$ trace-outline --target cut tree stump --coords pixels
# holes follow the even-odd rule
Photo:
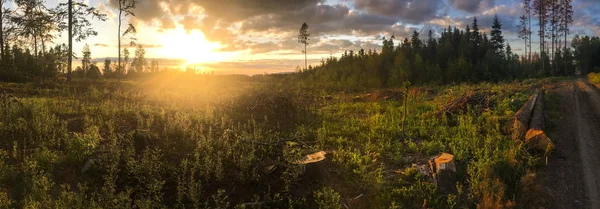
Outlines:
[[[438,189],[443,193],[456,193],[456,168],[454,159],[454,155],[447,153],[442,153],[430,161],[430,165],[433,175],[434,180],[438,186]]]

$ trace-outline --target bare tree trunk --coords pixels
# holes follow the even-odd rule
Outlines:
[[[568,28],[568,19],[567,9],[569,5],[567,5],[569,1],[565,0],[563,8],[565,9],[564,20],[564,45],[564,51],[566,56],[567,46],[568,48],[567,44]],[[567,60],[565,55],[564,64],[564,71],[567,72]]]
[[[544,6],[543,0],[541,4],[540,2],[539,22],[540,28],[540,45],[541,57],[542,69],[545,74],[546,74],[545,65],[545,56],[547,56],[545,53],[545,25],[546,21],[545,17],[546,13],[545,4]]]
[[[529,58],[528,58],[531,63],[532,55],[532,40],[531,23],[531,8],[530,8],[528,13],[529,17],[528,16],[529,25],[528,23],[529,31],[528,29],[529,43]]]
[[[307,50],[307,45],[305,42],[305,51],[304,49],[305,57],[305,70],[308,70],[307,65],[307,53],[306,48]]]
[[[72,34],[73,36],[72,29],[73,18],[72,7],[72,0],[68,0],[68,49],[68,55],[67,78],[67,82],[70,83],[72,79],[72,59],[73,51]]]
[[[527,38],[526,36],[524,40],[525,42],[524,55],[523,55],[526,59],[527,57],[527,49],[528,51],[527,46],[528,41],[527,43]]]
[[[404,92],[404,101],[403,107],[404,111],[402,121],[402,125],[401,129],[402,129],[403,140],[406,140],[405,127],[407,115],[407,109],[408,91],[408,87],[405,87]]]
[[[120,82],[121,72],[122,72],[121,59],[121,35],[120,31],[121,27],[121,18],[122,12],[121,3],[122,2],[118,1],[119,6],[119,10],[118,31],[118,72],[117,74],[118,82]]]
[[[42,48],[41,55],[44,56],[45,54],[46,49],[45,46],[45,39],[42,35],[40,38],[41,40],[41,44]]]
[[[556,19],[555,6],[556,8],[555,1],[557,0],[552,0],[551,3],[552,11],[551,30],[551,56],[552,66],[554,66],[554,60],[555,56],[554,56],[555,38],[555,31]],[[553,69],[555,68],[553,67],[552,67]]]
[[[3,12],[4,0],[0,0],[0,55],[3,61],[5,57],[4,43],[3,24]]]
[[[38,58],[38,51],[37,36],[37,30],[34,30],[34,37],[33,35],[34,41],[34,49],[35,57]]]

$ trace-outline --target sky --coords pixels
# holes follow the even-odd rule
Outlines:
[[[147,58],[183,59],[183,64],[218,73],[253,74],[273,73],[293,71],[304,63],[303,46],[297,42],[298,30],[304,21],[309,25],[308,32],[311,34],[308,49],[309,64],[317,64],[323,57],[338,56],[346,50],[373,49],[380,49],[382,35],[388,37],[393,34],[398,39],[408,38],[415,29],[421,33],[421,38],[426,38],[428,30],[433,30],[435,36],[439,37],[439,32],[451,25],[463,29],[477,16],[481,30],[489,32],[494,14],[498,16],[503,25],[504,37],[517,54],[522,54],[524,42],[516,36],[519,17],[524,13],[520,0],[138,0],[134,13],[136,17],[123,17],[124,20],[137,26],[137,43],[145,47]],[[108,15],[107,22],[93,21],[99,35],[74,44],[74,51],[79,52],[85,44],[89,44],[94,58],[117,57],[117,0],[74,0],[82,1]],[[596,36],[600,36],[600,0],[573,0],[574,20],[569,40],[574,34]],[[51,6],[67,0],[47,0],[46,5]],[[60,43],[67,42],[64,34],[54,42]],[[533,49],[538,45],[534,30]],[[532,20],[535,30],[538,21]]]

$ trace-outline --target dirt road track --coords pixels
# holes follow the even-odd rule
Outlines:
[[[598,90],[585,81],[578,79],[552,91],[558,96],[560,101],[559,110],[549,110],[558,111],[561,117],[557,119],[549,120],[554,128],[548,136],[556,143],[556,152],[550,159],[549,166],[546,172],[545,189],[548,208],[600,208],[600,95]]]

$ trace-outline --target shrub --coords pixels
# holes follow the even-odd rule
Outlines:
[[[335,191],[334,189],[327,186],[323,186],[320,190],[315,191],[313,195],[317,204],[319,209],[340,209],[343,207],[340,203],[340,198],[341,200],[340,194]]]

